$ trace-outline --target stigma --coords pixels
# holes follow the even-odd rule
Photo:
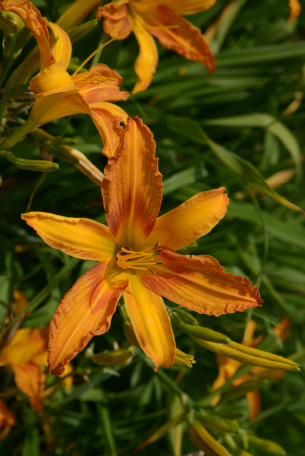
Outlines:
[[[157,262],[155,257],[161,254],[162,248],[157,249],[158,243],[154,246],[140,251],[136,251],[129,247],[121,247],[120,251],[116,254],[117,261],[117,265],[121,268],[126,269],[145,270],[149,270],[152,274],[156,275],[155,271],[151,267],[156,265],[160,265],[164,264],[158,260]]]

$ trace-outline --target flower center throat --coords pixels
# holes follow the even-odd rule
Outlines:
[[[161,254],[163,248],[158,248],[158,242],[154,247],[150,247],[144,250],[140,251],[136,251],[129,247],[121,247],[120,251],[116,254],[117,261],[117,265],[123,269],[127,269],[148,270],[155,275],[155,271],[150,268],[156,265],[162,265],[163,263],[159,261],[156,261],[155,257]]]

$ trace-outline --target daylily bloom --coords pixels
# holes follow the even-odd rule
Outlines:
[[[135,63],[135,69],[138,79],[133,91],[134,93],[143,91],[150,85],[158,63],[158,53],[156,44],[153,37],[157,38],[164,48],[173,50],[187,59],[198,61],[205,65],[211,73],[215,68],[215,62],[207,41],[199,29],[181,16],[203,11],[211,7],[217,0],[190,0],[186,1],[180,0],[121,0],[116,2],[112,2],[99,8],[97,18],[104,17],[103,27],[105,32],[114,38],[124,34],[119,39],[126,39],[132,30],[139,44],[140,53]]]
[[[14,414],[7,406],[4,402],[0,400],[0,441],[4,440],[4,439],[9,433],[12,427],[16,426],[16,418]]]
[[[213,384],[212,390],[216,390],[225,384],[227,380],[231,378],[242,364],[238,361],[218,355],[217,356],[217,360],[219,371],[218,377]],[[268,378],[277,379],[283,378],[286,372],[283,370],[277,370],[271,371],[262,367],[256,366],[247,374],[237,379],[233,382],[233,386],[237,386],[257,376]],[[247,398],[249,406],[249,419],[252,420],[257,416],[260,410],[261,404],[260,394],[259,391],[253,391],[247,394]],[[247,332],[247,338],[242,343],[247,346],[251,347],[255,347],[262,341],[263,337],[262,334],[254,339],[254,332],[256,328],[256,324],[254,320],[250,320]],[[285,316],[281,321],[278,326],[273,329],[274,331],[280,338],[283,342],[287,337],[289,332],[290,320]],[[210,403],[215,404],[220,400],[220,396],[216,396]]]
[[[43,410],[42,395],[44,387],[45,377],[44,370],[46,365],[47,357],[48,327],[38,328],[33,329],[27,328],[17,330],[13,337],[4,347],[0,355],[0,366],[7,366],[11,367],[14,373],[15,381],[18,388],[29,397],[32,408],[38,411]]]
[[[109,159],[102,185],[102,192],[108,227],[89,219],[69,218],[41,212],[29,212],[21,216],[47,244],[77,258],[94,260],[99,262],[80,278],[62,300],[55,313],[50,328],[49,355],[48,362],[50,371],[57,375],[62,373],[65,365],[83,349],[94,335],[101,335],[108,330],[118,301],[123,294],[127,311],[141,348],[156,366],[172,366],[175,356],[175,342],[169,318],[161,296],[203,314],[218,316],[259,306],[261,300],[257,286],[251,287],[249,279],[226,272],[213,257],[203,255],[197,256],[181,255],[175,252],[208,233],[225,216],[228,200],[223,188],[200,193],[177,208],[158,218],[162,197],[162,176],[158,170],[158,160],[155,156],[155,144],[152,133],[139,118],[129,119],[125,131],[125,145],[121,153]]]
[[[290,15],[288,21],[291,21],[298,17],[301,11],[301,6],[298,0],[289,0],[290,11]]]
[[[59,118],[68,116],[77,113],[85,113],[90,115],[98,130],[103,141],[106,155],[110,156],[118,153],[121,147],[124,135],[124,131],[119,123],[127,121],[127,115],[124,110],[110,103],[114,101],[126,100],[129,95],[126,91],[120,91],[119,86],[122,80],[119,74],[114,70],[110,70],[106,65],[100,64],[96,65],[86,72],[70,76],[66,69],[70,60],[72,47],[70,39],[66,32],[56,24],[48,24],[53,31],[59,38],[51,54],[49,43],[49,37],[46,22],[41,18],[38,10],[33,6],[36,15],[40,20],[35,22],[35,27],[41,32],[35,35],[39,46],[47,47],[49,58],[41,61],[42,71],[30,81],[30,87],[36,98],[33,108],[27,121],[0,146],[5,149],[12,147],[21,137],[37,126]],[[20,3],[18,12],[21,18],[28,12],[30,2],[16,2],[12,4]],[[42,32],[45,32],[45,41],[41,39]],[[31,21],[28,28],[33,27]],[[44,54],[41,50],[41,59]]]

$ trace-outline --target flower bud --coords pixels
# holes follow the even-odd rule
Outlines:
[[[223,405],[225,403],[229,401],[235,401],[239,399],[249,393],[253,391],[257,391],[263,387],[268,383],[268,379],[256,379],[258,380],[253,380],[247,381],[237,386],[233,387],[232,387],[224,393],[222,395],[219,404]]]
[[[29,160],[17,157],[10,152],[6,151],[0,151],[0,154],[4,156],[17,167],[21,169],[33,171],[38,172],[44,172],[42,173],[57,171],[59,168],[59,164],[48,161],[42,160]]]
[[[254,435],[249,434],[246,437],[250,445],[254,448],[270,453],[282,456],[286,456],[286,452],[285,449],[276,443],[272,441],[265,439],[260,438]]]
[[[130,363],[133,357],[134,353],[134,349],[135,348],[131,347],[127,349],[114,350],[110,351],[105,351],[94,355],[90,358],[94,363],[100,366],[123,366]]]
[[[234,420],[230,420],[212,416],[203,415],[199,415],[198,420],[206,427],[217,432],[235,432],[239,429],[239,425],[238,421]]]
[[[232,456],[225,447],[218,442],[204,427],[196,423],[191,423],[188,428],[188,437],[192,444],[197,448],[203,451],[208,456]]]
[[[8,35],[6,34],[10,34],[17,35],[24,27],[24,23],[21,19],[20,17],[15,14],[8,11],[2,11],[1,9],[0,14],[0,29],[4,32],[4,36]]]
[[[184,323],[192,325],[198,325],[198,322],[196,318],[190,313],[186,311],[179,307],[175,309],[175,312]]]
[[[192,325],[187,324],[183,322],[176,312],[172,312],[171,320],[184,332],[192,337],[195,337],[201,340],[207,341],[211,341],[226,344],[228,344],[232,341],[228,337],[222,334],[212,330],[205,328],[201,326],[192,324]]]
[[[240,344],[233,342],[226,344],[210,342],[197,337],[191,336],[194,341],[201,346],[213,352],[232,359],[239,361],[240,363],[252,366],[259,366],[271,369],[282,369],[288,371],[300,371],[299,365],[296,363],[280,356]]]

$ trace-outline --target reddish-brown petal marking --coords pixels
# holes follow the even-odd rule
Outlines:
[[[178,304],[182,305],[202,314],[213,315],[218,316],[223,314],[236,312],[259,306],[263,301],[260,297],[257,285],[252,287],[250,282],[247,278],[224,272],[224,268],[213,258],[208,256],[198,256],[180,255],[164,248],[158,260],[164,264],[151,267],[156,272],[156,276],[151,273],[141,272],[141,280],[151,289],[157,293]]]
[[[155,225],[152,232],[145,242],[145,246],[149,246],[154,245],[158,242],[160,246],[163,246],[173,250],[178,250],[190,244],[210,232],[219,221],[223,218],[226,213],[229,200],[227,196],[224,192],[226,188],[222,187],[218,189],[200,193],[191,198],[173,210],[157,218]]]
[[[156,37],[160,41],[161,45],[167,49],[171,49],[188,59],[198,61],[205,65],[208,69],[211,72],[215,70],[215,60],[208,44],[200,29],[194,26],[188,21],[172,10],[164,6],[160,6],[152,11],[141,14],[141,15],[146,27],[152,35]]]
[[[173,333],[170,321],[162,297],[150,290],[145,286],[133,271],[130,275],[128,288],[124,292],[124,298],[126,307],[139,344],[148,357],[150,357],[155,364],[156,368],[160,366],[168,367],[173,365],[176,347]]]
[[[55,375],[61,375],[64,371],[64,366],[76,356],[79,352],[83,350],[93,336],[103,334],[108,331],[113,313],[115,312],[116,306],[124,288],[128,285],[128,274],[125,275],[125,282],[121,280],[118,285],[118,289],[111,289],[107,281],[107,276],[111,271],[107,272],[107,262],[102,262],[94,266],[82,276],[77,281],[61,301],[54,315],[50,325],[48,368]],[[111,285],[114,286],[114,278],[112,278]]]
[[[127,38],[131,31],[132,26],[128,17],[127,12],[127,4],[129,0],[121,0],[115,3],[112,2],[104,6],[98,8],[98,10],[96,18],[98,19],[104,18],[103,25],[104,31],[113,38],[122,39],[120,40]]]
[[[35,365],[31,363],[21,366],[12,366],[15,376],[15,381],[18,388],[25,394],[29,397],[30,403],[33,408],[38,411],[43,410],[42,395],[44,388],[45,381],[46,377],[44,373],[44,367]]]
[[[105,170],[105,178],[102,184],[102,190],[107,223],[119,247],[125,246],[137,250],[143,243],[152,230],[159,211],[162,199],[162,176],[158,170],[158,160],[155,156],[155,143],[152,132],[138,117],[129,118],[125,131],[126,135],[126,144],[122,154],[110,159]]]
[[[55,62],[55,60],[51,52],[49,34],[46,21],[41,16],[40,12],[31,1],[23,0],[4,0],[0,2],[0,10],[10,11],[20,17],[27,27],[33,34],[38,44],[40,52],[40,61],[41,71],[50,65]]]
[[[73,218],[65,217],[43,212],[30,212],[21,215],[22,219],[26,221],[28,225],[35,229],[38,235],[51,247],[62,251],[77,258],[101,261],[112,257],[115,253],[116,247],[112,236],[108,227],[104,225],[89,219]]]

